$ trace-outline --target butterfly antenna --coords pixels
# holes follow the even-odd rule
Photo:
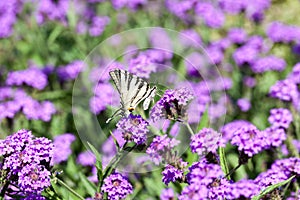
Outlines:
[[[106,123],[109,123],[112,119],[118,115],[122,115],[123,111],[123,110],[124,109],[120,108],[116,110],[111,117],[106,120]]]

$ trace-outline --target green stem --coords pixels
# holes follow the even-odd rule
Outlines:
[[[192,129],[189,124],[189,123],[186,122],[185,124],[187,128],[191,135],[195,135],[194,131]]]
[[[53,179],[53,182],[56,182],[57,181],[60,185],[64,187],[75,196],[79,198],[78,199],[82,200],[86,200],[85,199],[71,188],[65,183],[61,180],[56,177],[57,178]]]

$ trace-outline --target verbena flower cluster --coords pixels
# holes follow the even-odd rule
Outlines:
[[[54,146],[52,142],[48,139],[43,137],[36,138],[32,135],[31,131],[25,130],[21,130],[9,136],[5,139],[0,141],[0,156],[3,157],[3,163],[0,169],[6,171],[6,175],[5,179],[10,182],[7,183],[16,185],[19,189],[19,193],[26,196],[31,195],[39,194],[46,188],[50,186],[50,172],[49,165],[54,153]]]

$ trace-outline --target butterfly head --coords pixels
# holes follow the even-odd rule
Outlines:
[[[132,107],[130,107],[126,109],[130,112],[131,112],[135,109]]]

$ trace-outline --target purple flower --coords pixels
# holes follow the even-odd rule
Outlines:
[[[179,38],[181,42],[181,44],[182,44],[187,47],[191,46],[192,47],[200,47],[198,46],[202,45],[202,40],[200,36],[195,30],[191,29],[187,29],[180,32],[180,33],[184,35],[185,36],[183,36]]]
[[[266,31],[267,36],[274,42],[278,42],[289,43],[295,40],[299,40],[300,28],[298,27],[286,25],[280,22],[274,21],[276,22],[272,22],[268,27]]]
[[[166,158],[167,154],[170,155],[170,153],[174,147],[178,145],[181,142],[173,138],[172,139],[167,137],[167,135],[162,135],[164,136],[157,136],[154,138],[152,142],[147,149],[146,152],[150,157],[153,162],[157,165],[161,164],[159,163],[166,160],[162,160]]]
[[[88,151],[82,152],[79,154],[76,161],[77,163],[82,165],[83,166],[93,166],[96,162],[96,158],[94,154],[89,150]]]
[[[163,189],[160,196],[160,200],[171,200],[175,198],[175,196],[174,192],[172,188],[165,188],[167,189]]]
[[[219,0],[218,2],[221,9],[228,13],[233,14],[237,14],[241,12],[245,9],[246,5],[246,3],[242,0],[234,0],[236,1],[230,0]]]
[[[290,124],[293,120],[293,118],[291,112],[287,109],[281,108],[277,108],[279,109],[271,109],[270,111],[270,115],[268,119],[269,123],[274,127],[280,128],[281,127],[287,129],[289,129],[288,128]]]
[[[187,186],[183,189],[181,193],[178,197],[178,200],[207,200],[208,198],[208,190],[207,186],[203,185],[201,185],[196,183]]]
[[[47,85],[48,83],[48,79],[46,75],[42,72],[42,70],[35,68],[29,68],[29,69],[17,71],[9,72],[6,80],[6,84],[9,86],[14,86],[12,85],[20,86],[23,84],[25,84],[32,87],[37,89],[40,90],[44,89]]]
[[[249,125],[241,128],[236,131],[235,132],[231,142],[231,144],[238,146],[238,150],[243,152],[250,157],[258,153],[269,146],[266,140],[266,133],[263,131],[258,130],[254,125]]]
[[[264,188],[274,184],[276,184],[280,182],[284,181],[290,177],[285,176],[287,175],[282,171],[279,171],[270,169],[265,172],[260,173],[254,180],[257,185],[259,185],[260,188]]]
[[[275,170],[277,172],[283,172],[288,177],[295,174],[299,176],[300,174],[300,158],[290,157],[285,159],[277,160],[272,164],[271,169],[271,170]]]
[[[1,1],[0,4],[0,22],[1,26],[0,33],[0,38],[5,38],[10,36],[13,32],[13,26],[15,23],[17,19],[18,7],[19,2],[15,0],[10,0],[12,1]]]
[[[35,194],[34,193],[30,194],[26,194],[26,197],[24,198],[21,199],[23,200],[46,200],[46,198],[39,194]]]
[[[224,140],[224,144],[225,143],[231,140],[234,135],[235,132],[245,126],[247,126],[251,124],[250,122],[243,120],[237,120],[233,121],[224,125],[221,129],[220,131],[222,134],[222,139]]]
[[[171,52],[172,52],[173,48],[172,41],[168,34],[164,29],[160,28],[156,28],[156,29],[150,32],[149,39],[151,44],[154,49],[158,49],[163,55],[165,59],[171,59],[173,55]]]
[[[185,62],[187,73],[189,76],[194,77],[199,77],[201,76],[199,72],[205,65],[205,61],[202,55],[196,52],[193,52],[184,59],[186,59]]]
[[[275,83],[270,89],[270,91],[269,93],[271,97],[281,99],[279,100],[286,101],[292,101],[297,99],[298,97],[298,93],[297,86],[292,82],[287,79],[285,80],[280,80]]]
[[[217,132],[210,128],[203,128],[200,132],[196,134],[191,137],[190,147],[192,152],[195,153],[196,153],[200,156],[204,156],[206,154],[211,153],[209,152],[215,153],[218,148],[220,144],[221,138],[221,134]]]
[[[72,152],[71,148],[71,144],[75,141],[76,137],[72,134],[68,133],[64,133],[66,134],[59,135],[54,138],[54,154],[53,158],[51,162],[54,164],[58,164],[64,161],[66,161],[71,154]]]
[[[219,46],[213,45],[211,45],[206,48],[206,52],[209,58],[212,63],[210,64],[220,64],[222,61],[224,57],[224,55],[222,50]]]
[[[256,84],[256,79],[252,77],[248,76],[244,77],[243,81],[246,86],[250,88],[253,88]]]
[[[110,200],[114,200],[126,198],[127,195],[132,193],[133,192],[133,188],[132,186],[126,177],[118,173],[113,173],[104,179],[104,182],[102,188],[101,186],[101,191],[104,192],[106,192],[108,195],[108,199]]]
[[[125,140],[130,141],[134,141],[137,145],[145,144],[147,139],[147,135],[149,132],[149,128],[148,130],[149,123],[145,120],[139,115],[135,115],[131,114],[127,117],[123,117],[117,124],[117,126],[118,130],[122,131],[123,137]]]
[[[247,34],[244,29],[238,28],[232,28],[229,32],[227,36],[232,43],[241,44],[243,44],[247,39]]]
[[[94,114],[98,114],[105,110],[107,107],[108,106],[117,106],[119,103],[119,99],[117,94],[116,96],[116,92],[113,88],[111,84],[107,83],[100,83],[96,85],[94,89],[94,94],[95,94],[90,100],[90,109]]]
[[[22,191],[39,193],[43,191],[43,190],[51,185],[50,181],[50,177],[51,173],[44,167],[40,165],[35,164],[31,164],[23,167],[22,169],[18,174],[19,179],[18,180],[18,185]]]
[[[162,180],[167,186],[170,182],[182,181],[184,176],[184,169],[187,165],[187,162],[180,161],[180,166],[173,167],[175,166],[168,164],[162,172],[163,177]]]
[[[246,112],[251,108],[251,103],[248,99],[244,98],[241,98],[237,100],[237,104],[241,111]]]
[[[153,107],[150,113],[151,117],[151,118],[154,122],[161,118],[164,118],[180,120],[184,121],[187,118],[186,113],[186,108],[189,102],[190,101],[194,98],[191,92],[186,88],[178,88],[180,89],[170,90],[166,90],[163,96]]]
[[[64,81],[76,79],[76,78],[85,68],[85,64],[84,62],[79,60],[76,60],[70,63],[65,66],[61,66],[58,70],[57,72],[60,79]]]
[[[241,66],[247,64],[252,65],[257,58],[258,54],[258,50],[253,47],[249,45],[245,45],[237,49],[236,50],[233,54],[233,58],[235,62],[238,66]]]
[[[284,129],[282,128],[272,126],[264,130],[266,133],[266,139],[271,146],[275,147],[279,147],[287,137]]]
[[[220,166],[216,164],[211,164],[206,161],[206,159],[203,159],[198,162],[196,162],[190,167],[189,168],[189,172],[187,175],[187,182],[190,184],[196,184],[208,186],[216,180],[223,176],[224,176],[224,174]]]
[[[256,195],[259,194],[260,190],[260,187],[252,180],[241,180],[237,182],[229,185],[228,192],[226,199],[236,199],[251,198]]]
[[[300,63],[297,63],[293,68],[292,72],[289,74],[288,79],[289,80],[290,80],[296,84],[300,84]]]
[[[264,11],[269,8],[270,4],[271,6],[271,1],[269,0],[251,0],[246,2],[246,15],[247,17],[255,22],[261,22],[263,20],[264,16]]]
[[[149,78],[151,73],[154,72],[156,72],[157,68],[157,65],[155,64],[155,60],[145,52],[140,54],[135,58],[131,59],[129,62],[129,66],[128,70],[129,72],[138,76],[142,78]]]
[[[110,20],[110,18],[106,16],[95,16],[90,20],[92,21],[90,26],[89,27],[89,34],[94,37],[101,35],[105,29],[105,27],[109,24]]]
[[[51,116],[56,113],[56,108],[55,110],[54,104],[48,101],[41,102],[41,103],[29,97],[23,99],[23,112],[27,119],[34,120],[40,120],[45,121],[47,122],[51,120]]]
[[[278,58],[274,56],[269,56],[267,57],[261,58],[255,61],[251,67],[252,71],[256,73],[263,73],[263,72],[275,70],[276,71],[281,71],[285,69],[286,63],[284,60],[285,59]]]
[[[222,11],[214,7],[213,4],[206,2],[198,2],[195,9],[195,13],[201,17],[206,25],[211,28],[218,28],[222,27],[225,21],[225,17]]]
[[[66,25],[67,21],[67,13],[69,9],[69,0],[63,0],[56,2],[58,1],[52,0],[42,0],[38,2],[37,9],[36,19],[39,24],[45,23],[48,20],[54,21],[59,21]]]

